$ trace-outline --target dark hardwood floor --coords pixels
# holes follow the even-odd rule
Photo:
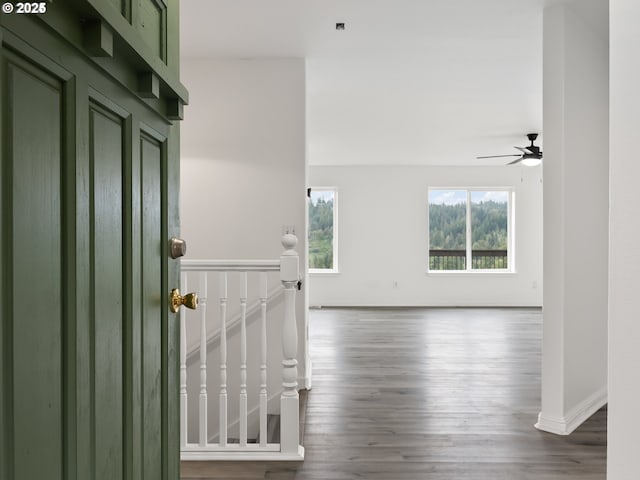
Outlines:
[[[557,436],[538,431],[533,427],[540,407],[540,381],[541,311],[533,309],[325,309],[310,311],[311,350],[313,357],[313,387],[308,396],[305,431],[306,460],[302,463],[183,463],[183,479],[231,478],[285,480],[289,479],[456,480],[558,480],[562,479],[601,480],[605,478],[606,452],[606,408],[598,412],[570,436]]]

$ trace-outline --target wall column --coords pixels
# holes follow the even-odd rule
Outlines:
[[[569,4],[559,2],[546,8],[544,14],[543,106],[544,138],[543,180],[544,184],[544,257],[542,396],[542,407],[536,428],[558,434],[568,434],[607,402],[607,357],[608,187],[608,38],[582,17],[581,3]]]
[[[636,20],[640,17],[640,3],[635,0],[610,0],[610,26],[611,54],[610,77],[611,84],[610,177],[611,203],[610,226],[609,387],[607,478],[611,480],[631,480],[637,478],[640,470],[640,422],[638,368],[640,364],[640,297],[639,293],[640,263],[640,213],[638,209],[638,183],[640,179],[640,163],[637,157],[638,134],[640,126],[640,58],[638,54],[640,43],[640,31]]]

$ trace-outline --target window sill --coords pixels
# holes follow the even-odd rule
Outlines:
[[[318,277],[327,276],[339,276],[340,272],[337,270],[332,269],[332,270],[326,269],[328,270],[324,270],[312,269],[314,270],[309,270],[308,273],[311,276],[320,276]]]
[[[489,277],[503,277],[516,276],[518,272],[510,270],[497,271],[479,270],[463,270],[457,271],[449,270],[447,271],[427,271],[426,274],[428,276],[432,276],[436,277],[441,276],[449,276],[454,277],[465,276],[474,277],[472,276]]]

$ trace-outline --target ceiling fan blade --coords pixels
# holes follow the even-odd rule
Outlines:
[[[520,162],[524,159],[524,156],[519,156],[521,157],[513,161],[506,164],[507,165],[511,165],[516,164]]]
[[[505,155],[489,156],[485,156],[475,157],[478,159],[497,158],[507,157],[511,157],[520,156],[520,155],[513,154],[511,155]]]
[[[527,148],[523,147],[514,146],[514,148],[515,148],[521,151],[522,153],[527,154],[531,154],[535,153],[533,152]]]

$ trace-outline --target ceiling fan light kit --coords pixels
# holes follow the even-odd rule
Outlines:
[[[542,161],[543,153],[538,146],[534,145],[534,141],[538,138],[538,133],[528,133],[527,137],[531,143],[528,147],[521,147],[515,146],[514,148],[521,151],[521,154],[488,156],[476,157],[478,159],[512,157],[520,157],[512,161],[506,164],[508,165],[513,165],[519,163],[521,163],[526,166],[535,166],[540,165]]]
[[[522,164],[526,166],[537,166],[541,164],[542,160],[542,158],[537,156],[529,155],[529,156],[525,154],[524,156],[523,154]]]

